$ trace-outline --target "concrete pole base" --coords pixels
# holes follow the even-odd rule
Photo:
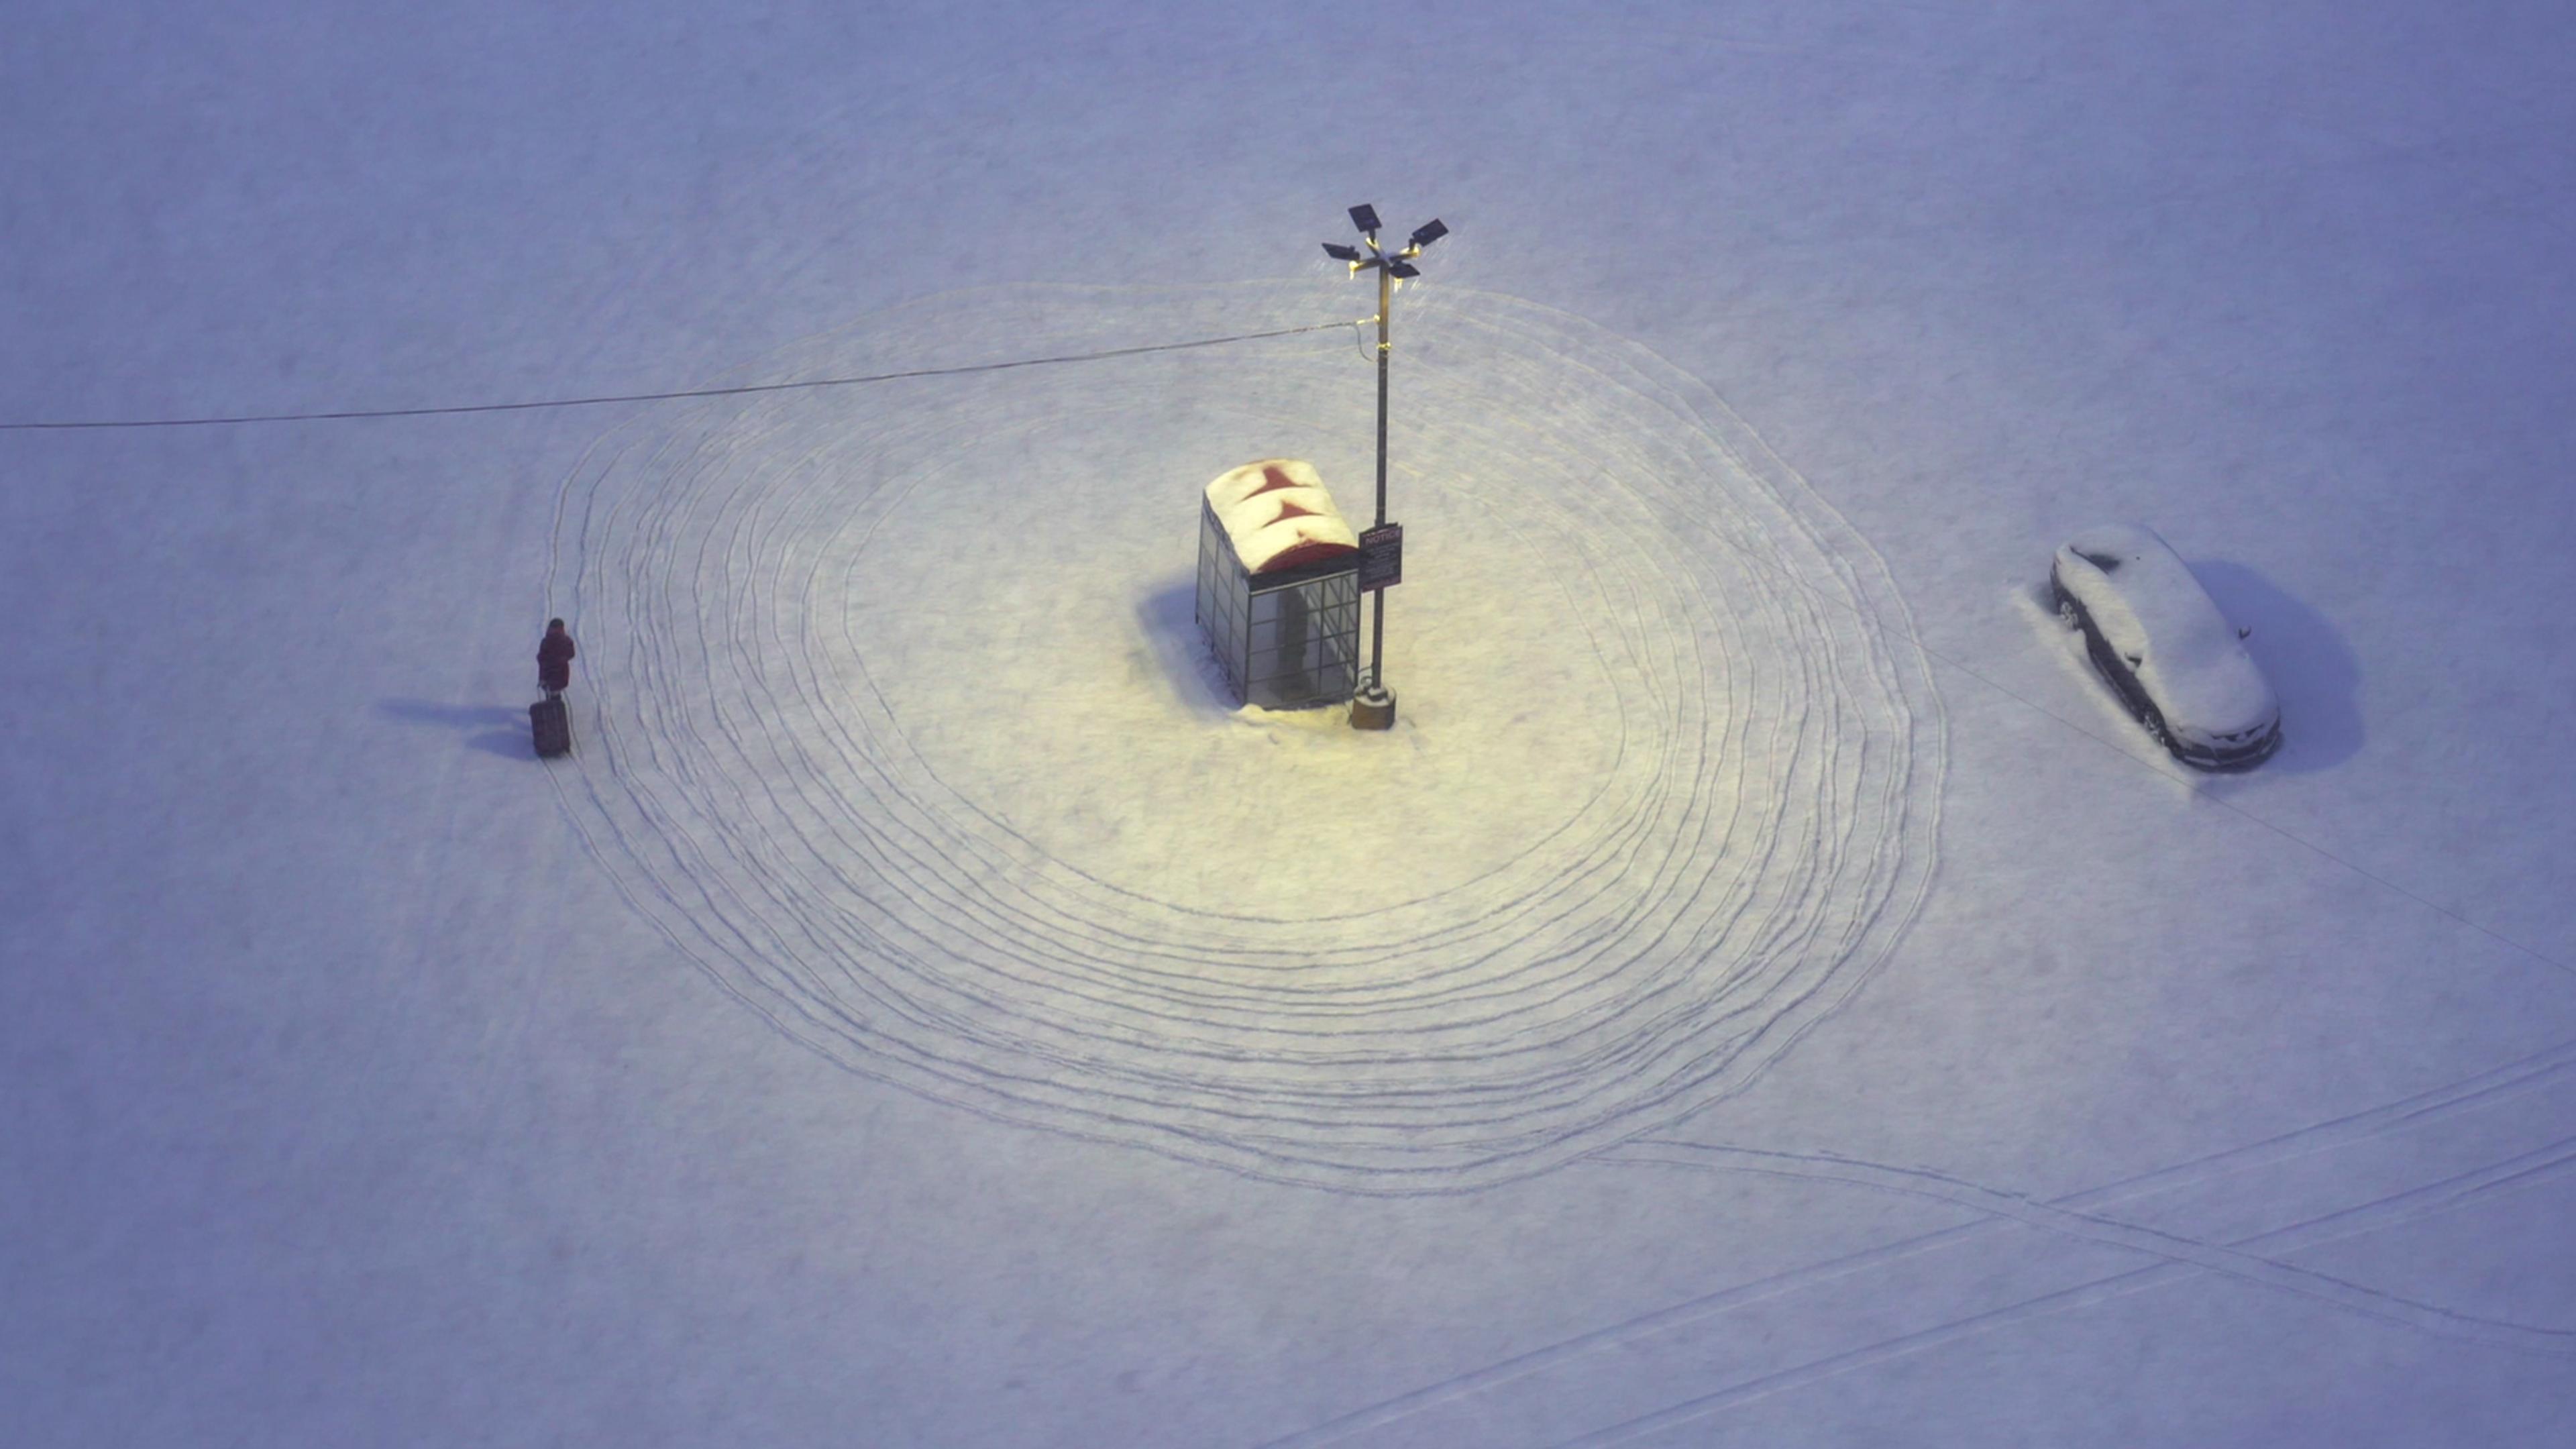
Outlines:
[[[1355,695],[1350,705],[1349,722],[1351,729],[1382,731],[1392,728],[1396,718],[1396,697],[1373,682]]]

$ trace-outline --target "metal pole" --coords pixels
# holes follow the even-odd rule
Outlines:
[[[1391,277],[1387,266],[1382,263],[1378,268],[1380,279],[1379,341],[1377,358],[1378,394],[1375,525],[1382,527],[1387,523],[1388,374],[1391,347],[1390,332]],[[1382,656],[1386,590],[1382,587],[1374,590],[1370,679],[1373,690],[1383,691]]]

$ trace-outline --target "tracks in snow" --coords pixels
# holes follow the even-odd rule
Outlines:
[[[1389,632],[1408,723],[1394,738],[1256,729],[1152,670],[1155,582],[1186,571],[1196,485],[1248,455],[1366,446],[1373,396],[1338,335],[811,397],[733,399],[646,418],[604,440],[567,486],[556,558],[599,719],[560,785],[584,832],[627,896],[743,1004],[848,1068],[1001,1117],[1320,1186],[1370,1192],[1453,1191],[1545,1169],[1675,1120],[1751,1079],[1867,979],[1911,917],[1931,872],[1942,760],[1940,706],[1878,557],[1697,382],[1594,327],[1510,298],[1433,293],[1413,309],[1396,435],[1415,553]],[[757,369],[764,379],[1043,352],[1310,321],[1332,297],[1303,283],[1189,290],[1010,289],[939,297],[799,345]]]

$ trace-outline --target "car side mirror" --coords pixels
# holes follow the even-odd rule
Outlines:
[[[2253,631],[2250,626],[2240,626],[2237,630],[2237,637],[2242,640],[2249,637]]]

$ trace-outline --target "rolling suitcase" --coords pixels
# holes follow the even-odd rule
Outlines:
[[[536,754],[541,758],[551,758],[568,754],[571,748],[568,714],[564,701],[559,695],[532,704],[529,708]]]

